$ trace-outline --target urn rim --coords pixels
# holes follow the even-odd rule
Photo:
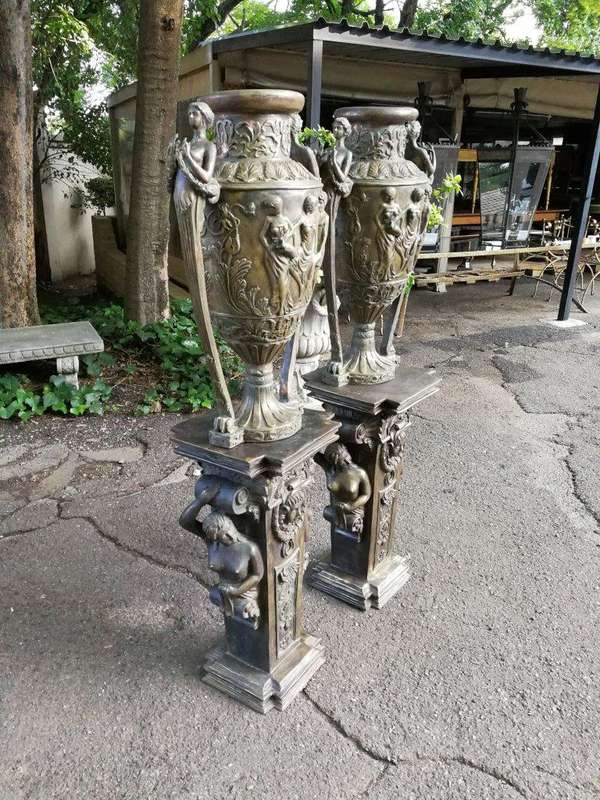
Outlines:
[[[418,110],[412,107],[404,106],[352,106],[335,109],[334,119],[345,117],[351,122],[371,122],[381,124],[403,124],[417,120],[419,116]]]
[[[207,103],[214,113],[253,113],[257,114],[278,113],[284,113],[288,114],[300,112],[305,104],[305,98],[300,92],[289,90],[263,89],[242,89],[240,90],[228,90],[203,96],[201,100]]]

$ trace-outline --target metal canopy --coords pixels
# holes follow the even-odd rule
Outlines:
[[[352,57],[373,60],[402,60],[461,71],[464,78],[545,75],[561,75],[600,76],[600,60],[591,55],[551,49],[521,48],[517,45],[504,45],[499,41],[487,43],[480,39],[472,43],[462,38],[455,40],[443,36],[433,36],[425,32],[416,35],[406,29],[394,30],[387,27],[371,28],[366,23],[361,26],[351,26],[346,21],[330,22],[320,19],[314,22],[246,32],[210,40],[214,54],[239,50],[263,48],[291,49],[308,49],[314,41],[323,42],[323,55]]]
[[[459,72],[463,79],[547,77],[575,76],[600,78],[600,60],[592,55],[551,49],[522,48],[515,44],[505,45],[500,42],[468,41],[463,38],[452,40],[443,35],[437,37],[424,32],[416,35],[407,29],[393,30],[388,27],[372,28],[366,23],[361,26],[351,26],[344,20],[335,23],[320,19],[313,22],[234,34],[210,41],[213,54],[254,49],[300,50],[307,52],[307,123],[313,127],[319,126],[322,88],[322,64],[325,57],[343,57],[371,61],[394,61],[411,65],[426,65]],[[559,310],[558,319],[564,321],[569,318],[572,299],[600,153],[600,83],[585,162],[585,180],[579,198]]]

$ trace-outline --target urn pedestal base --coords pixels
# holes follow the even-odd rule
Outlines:
[[[306,376],[306,383],[309,390],[340,423],[340,442],[315,458],[325,470],[331,503],[325,510],[324,516],[331,522],[331,555],[329,563],[320,562],[310,567],[307,580],[311,586],[362,610],[372,607],[380,609],[409,579],[408,558],[393,554],[393,542],[398,511],[406,432],[410,424],[409,411],[418,403],[438,391],[440,380],[432,371],[398,366],[393,380],[383,384],[357,386],[351,384],[336,389],[322,383],[319,371]]]
[[[307,491],[312,481],[315,453],[335,441],[340,423],[324,412],[305,411],[303,428],[291,438],[267,444],[245,443],[231,449],[220,448],[211,443],[209,433],[213,424],[213,415],[205,415],[179,423],[172,431],[176,452],[198,462],[203,472],[196,485],[195,498],[182,513],[179,524],[204,540],[207,546],[209,567],[217,574],[217,580],[210,590],[208,599],[222,610],[225,627],[224,643],[207,655],[203,680],[259,712],[285,708],[302,689],[324,660],[323,649],[318,640],[303,631],[302,620],[303,576],[305,564],[304,546],[307,523]]]
[[[370,580],[365,580],[336,569],[331,563],[319,562],[310,565],[307,575],[307,581],[313,588],[317,589],[361,610],[366,610],[370,608],[381,609],[409,579],[409,558],[399,556],[392,556],[383,563],[371,576]]]
[[[209,653],[204,665],[203,681],[259,712],[264,714],[273,708],[284,710],[307,683],[324,662],[323,647],[315,637],[305,634],[299,638],[294,647],[271,672],[261,670],[244,663],[227,652],[223,646],[217,647]]]

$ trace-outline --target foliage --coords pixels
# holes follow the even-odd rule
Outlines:
[[[461,176],[457,174],[448,173],[443,179],[439,187],[433,190],[432,195],[433,200],[430,210],[427,227],[428,232],[435,230],[443,223],[443,209],[446,199],[451,195],[462,193],[461,182]]]
[[[59,322],[89,319],[105,341],[110,353],[86,359],[87,374],[98,375],[115,361],[106,363],[107,355],[115,357],[124,364],[124,379],[133,375],[137,370],[150,369],[161,376],[155,386],[147,391],[137,409],[139,413],[146,414],[165,409],[171,411],[196,411],[213,406],[214,398],[206,357],[193,319],[191,300],[171,301],[171,318],[145,326],[126,319],[122,306],[113,303],[86,305],[76,301],[60,308],[46,309],[43,314],[44,322]],[[236,391],[242,366],[239,360],[218,336],[217,341],[224,370],[229,379],[232,391]]]
[[[49,383],[43,385],[41,392],[37,391],[26,376],[7,374],[0,376],[0,419],[6,420],[17,416],[21,421],[26,421],[47,411],[53,411],[60,414],[79,416],[85,413],[102,414],[113,390],[101,380],[96,380],[92,385],[77,389],[67,382],[63,376],[52,376]]]
[[[87,377],[77,391],[60,376],[52,376],[49,382],[37,387],[24,375],[0,374],[0,419],[18,418],[24,421],[47,412],[78,416],[85,413],[103,414],[109,400],[114,401],[113,391],[117,386],[130,381],[140,372],[145,386],[138,393],[137,413],[148,414],[160,411],[198,411],[213,406],[214,396],[206,359],[193,319],[191,301],[172,301],[172,316],[167,320],[145,326],[126,319],[122,307],[114,303],[101,302],[85,303],[73,299],[60,306],[42,306],[42,314],[44,323],[55,323],[89,319],[105,341],[107,352],[82,358]],[[237,356],[218,337],[220,356],[232,391],[237,391],[242,366]]]
[[[600,0],[530,0],[537,21],[543,32],[540,44],[549,46],[581,51],[600,52]]]
[[[468,39],[474,40],[480,37],[487,40],[498,39],[505,41],[505,28],[507,24],[507,14],[512,4],[512,0],[426,0],[416,13],[413,27],[418,30],[426,30],[435,35],[443,34],[452,38],[464,37]]]
[[[98,80],[96,64],[97,54],[87,23],[101,3],[81,0],[31,0],[33,60],[32,65],[36,110],[45,109],[44,118],[39,117],[36,132],[38,148],[41,152],[39,168],[46,180],[57,179],[67,183],[76,183],[79,174],[75,161],[69,154],[73,153],[107,173],[111,170],[108,120],[104,104],[90,104],[88,93]]]
[[[95,209],[96,213],[102,215],[106,215],[106,209],[114,206],[115,202],[115,194],[113,180],[110,176],[99,176],[89,179],[85,184],[85,190],[80,193],[80,207],[83,211],[87,209]]]
[[[304,128],[299,135],[299,141],[304,144],[310,145],[313,141],[317,141],[317,145],[320,150],[329,149],[335,147],[335,138],[332,132],[328,129],[321,126],[316,129],[308,127]]]

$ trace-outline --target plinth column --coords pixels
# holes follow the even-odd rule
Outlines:
[[[227,450],[211,445],[208,439],[211,421],[189,420],[175,427],[176,452],[197,460],[203,473],[196,485],[195,498],[183,512],[180,521],[183,527],[202,538],[207,546],[209,567],[217,574],[217,582],[210,588],[209,599],[223,611],[226,639],[205,659],[203,680],[263,714],[273,707],[283,709],[301,690],[324,661],[323,649],[318,639],[304,632],[302,622],[303,579],[305,564],[305,538],[308,521],[307,490],[313,478],[315,452],[336,439],[338,424],[321,413],[307,411],[303,429],[288,439],[266,445],[249,443]]]
[[[372,607],[381,608],[409,579],[408,557],[394,554],[394,540],[398,523],[404,453],[407,431],[410,425],[409,412],[414,405],[437,391],[440,380],[429,371],[397,367],[395,380],[378,385],[333,387],[320,383],[316,372],[306,377],[309,390],[340,423],[339,442],[333,443],[314,458],[324,470],[330,495],[330,504],[324,509],[324,516],[331,524],[331,560],[311,565],[307,578],[310,585],[362,610]]]

